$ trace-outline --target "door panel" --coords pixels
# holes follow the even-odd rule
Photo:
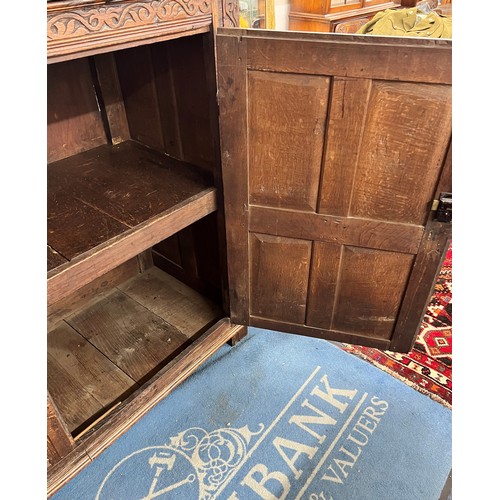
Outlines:
[[[302,324],[305,320],[311,250],[312,245],[310,241],[263,235],[252,233],[251,237],[251,254],[250,261],[252,266],[251,279],[251,305],[250,312],[252,316],[291,322]]]
[[[413,255],[394,252],[381,251],[372,249],[346,246],[344,250],[337,294],[337,302],[332,326],[333,330],[351,331],[386,339],[391,337],[402,297],[404,293],[414,259]]]
[[[439,175],[444,155],[449,139],[448,135],[440,133],[450,129],[451,117],[451,87],[447,86],[410,83],[374,81],[372,85],[367,110],[352,198],[350,216],[424,225],[428,214],[428,201],[432,198]]]
[[[250,71],[248,75],[248,94],[249,168],[250,202],[255,205],[261,205],[310,211],[316,211],[322,156],[323,135],[325,130],[330,82],[329,77]]]
[[[231,314],[233,322],[407,352],[411,347],[452,227],[432,220],[431,205],[452,166],[445,161],[451,138],[451,45],[450,41],[317,34],[249,32],[223,29],[217,34],[219,94],[225,210],[227,221],[228,259]]]

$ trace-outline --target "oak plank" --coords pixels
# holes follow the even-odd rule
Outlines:
[[[340,267],[342,251],[341,245],[332,244],[314,240],[309,282],[306,321],[307,325],[328,330],[330,329],[333,317],[334,303]]]
[[[52,398],[49,392],[47,395],[47,460],[49,466],[57,463],[60,459],[66,455],[75,447],[75,443]]]
[[[249,325],[260,328],[307,336],[338,342],[342,342],[362,345],[379,349],[388,349],[390,344],[389,340],[375,337],[361,333],[356,333],[345,331],[335,328],[328,330],[307,325],[259,317],[251,314]]]
[[[322,161],[322,150],[328,107],[328,97],[330,89],[330,78],[322,76],[317,76],[250,71],[248,76],[249,199],[251,204],[310,211],[316,211]]]
[[[48,370],[48,388],[53,398],[70,430],[73,431],[87,420],[127,392],[137,388],[135,382],[108,359],[76,331],[65,323],[60,323],[57,327],[50,331],[47,338]]]
[[[165,238],[175,233],[216,210],[216,197],[215,188],[208,188],[198,194],[144,223],[139,225],[75,258],[72,261],[47,274],[47,299],[49,305],[58,301],[106,273],[115,267],[151,247]]]
[[[181,282],[170,276],[156,267],[152,267],[138,277],[121,284],[117,288],[167,322],[189,338],[220,318],[222,314],[220,307]]]
[[[392,336],[401,303],[414,261],[414,255],[368,249],[364,248],[344,247],[339,282],[337,286],[337,302],[335,307],[332,328],[348,332],[359,333],[389,340]]]
[[[331,102],[325,149],[325,156],[323,169],[318,213],[344,216],[348,216],[359,153],[362,139],[368,101],[372,82],[367,79],[357,79],[333,78],[333,90],[330,98]]]
[[[165,44],[156,44],[151,47],[153,64],[155,71],[156,84],[165,149],[165,152],[210,171],[214,171],[216,167],[214,131],[212,115],[211,101],[215,101],[215,89],[209,80],[211,76],[207,70],[209,53],[204,52],[205,37],[183,37]],[[172,142],[175,149],[171,149]]]
[[[100,299],[102,295],[118,284],[123,282],[137,275],[139,271],[139,266],[138,259],[134,258],[113,269],[99,278],[84,286],[54,304],[50,304],[47,309],[48,329],[49,331],[59,322],[76,311],[78,309],[89,305],[92,301],[96,301]]]
[[[76,448],[62,459],[56,466],[49,469],[47,491],[48,496],[52,495],[80,471],[90,459],[94,459],[108,447],[154,406],[205,362],[223,345],[238,334],[243,327],[239,325],[231,325],[228,318],[224,318],[183,351],[180,355],[169,363],[140,389],[115,409],[102,421],[98,425],[83,436],[77,443]]]
[[[123,99],[129,126],[129,130],[131,138],[160,151],[165,151],[156,83],[150,47],[147,45],[124,51],[115,52],[115,61],[121,85]],[[177,153],[174,148],[172,154]]]
[[[110,53],[97,55],[94,60],[99,87],[103,102],[112,143],[116,144],[124,141],[130,139],[130,135],[127,117],[122,94],[115,61],[114,54]]]
[[[391,344],[391,350],[402,352],[408,352],[412,347],[414,341],[420,330],[421,322],[433,293],[436,281],[452,237],[452,224],[439,222],[432,220],[433,213],[431,213],[423,236],[421,245],[416,256],[414,270],[409,281],[406,295],[403,301]],[[440,192],[452,192],[452,142],[450,138],[450,142],[434,197],[437,199]]]
[[[107,138],[97,102],[88,59],[82,59],[63,63],[47,66],[47,147],[48,163],[77,154],[81,152],[107,143]]]
[[[262,38],[253,33],[245,37],[248,48],[248,68],[253,70],[308,74],[313,75],[332,75],[344,77],[365,78],[377,80],[389,80],[451,84],[451,40],[423,41],[419,39],[408,39],[390,44],[379,37],[357,35],[329,34],[312,40],[306,36],[296,36],[289,32],[285,40],[274,34],[268,38]],[[400,61],[411,60],[413,64],[392,64],[395,60]],[[226,29],[218,33],[219,40],[226,33]]]
[[[48,184],[49,191],[56,186],[80,201],[105,213],[129,227],[139,224],[197,194],[210,185],[211,179],[195,167],[167,156],[133,141],[126,141],[112,146],[104,146],[68,159],[53,163],[49,167]]]
[[[370,95],[349,214],[354,217],[361,217],[422,225],[426,223],[430,205],[449,142],[451,126],[451,86],[400,82],[373,82]]]
[[[308,284],[312,242],[308,241],[258,234],[251,234],[251,295],[250,312],[254,315],[271,319],[282,320],[303,324],[305,320]]]
[[[70,325],[98,349],[132,379],[140,384],[164,363],[177,354],[179,349],[184,345],[188,338],[174,327],[133,300],[119,290],[113,290],[104,299],[82,311],[67,318],[66,322]]]
[[[248,239],[248,182],[240,182],[248,177],[248,149],[247,108],[246,43],[234,37],[217,37],[217,73],[219,94],[221,153],[222,176],[224,180],[224,204],[226,231],[229,300],[232,322],[239,324],[246,325],[248,321],[250,273],[248,259],[249,246]]]
[[[64,186],[58,185],[58,177],[54,176],[47,191],[47,240],[49,245],[69,261],[116,236],[121,234],[128,230],[128,226],[105,213],[79,200],[64,190]]]
[[[250,231],[260,233],[299,239],[320,241],[353,246],[365,246],[376,249],[413,253],[418,251],[424,228],[418,225],[402,224],[361,218],[332,216],[298,211],[250,206]]]

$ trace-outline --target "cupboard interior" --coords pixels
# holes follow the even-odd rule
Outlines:
[[[227,314],[223,311],[216,181],[217,175],[213,66],[208,33],[47,65],[48,148],[47,193],[48,338],[47,346],[48,390],[71,434],[76,437],[141,386],[207,329]]]

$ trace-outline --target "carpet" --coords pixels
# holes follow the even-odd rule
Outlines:
[[[413,348],[408,354],[404,354],[347,344],[342,345],[343,349],[369,362],[451,409],[452,405],[452,247],[450,243],[435,286],[434,292],[421,324],[420,330]]]
[[[247,336],[234,347],[225,346],[179,387],[160,402],[137,423],[53,496],[53,500],[123,500],[154,499],[206,500],[217,498],[228,500],[277,499],[303,498],[308,500],[333,499],[431,500],[438,499],[451,467],[451,411],[382,371],[326,341],[265,330],[250,328]]]

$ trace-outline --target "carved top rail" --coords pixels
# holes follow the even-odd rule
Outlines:
[[[98,53],[176,37],[185,34],[209,31],[212,20],[212,0],[64,0],[47,2],[47,52],[48,62],[54,62]]]

